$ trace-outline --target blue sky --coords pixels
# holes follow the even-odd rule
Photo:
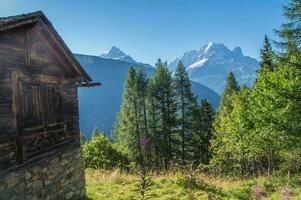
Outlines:
[[[239,45],[245,54],[258,59],[264,33],[273,38],[273,29],[278,28],[284,20],[282,13],[282,5],[287,4],[290,0],[166,0],[91,0],[87,1],[71,0],[0,0],[0,16],[6,16],[41,10],[45,13],[73,52],[94,55],[98,55],[112,46],[117,46],[138,61],[154,64],[158,57],[168,61],[188,50],[197,49],[211,41],[223,43],[231,49]]]

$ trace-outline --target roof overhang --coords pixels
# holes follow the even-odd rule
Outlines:
[[[72,65],[80,75],[80,80],[81,78],[80,84],[77,85],[80,87],[88,87],[99,86],[102,84],[94,82],[93,81],[93,80],[83,68],[77,60],[74,55],[68,47],[55,29],[52,24],[47,18],[42,11],[38,11],[36,12],[14,16],[0,18],[0,33],[3,32],[13,29],[32,24],[34,24],[41,20],[46,24],[49,30],[53,35],[55,39],[61,48],[65,53]]]

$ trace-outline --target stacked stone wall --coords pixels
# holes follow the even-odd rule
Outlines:
[[[73,148],[56,154],[20,168],[20,169],[9,172],[0,176],[0,200],[14,199],[18,200],[50,199],[85,199],[85,188],[84,167],[81,148]]]

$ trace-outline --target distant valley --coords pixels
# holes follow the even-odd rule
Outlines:
[[[79,105],[80,117],[80,124],[81,130],[89,138],[94,127],[98,127],[100,130],[110,134],[119,111],[122,100],[122,95],[124,84],[128,70],[131,65],[135,67],[143,66],[148,76],[154,74],[155,68],[148,64],[138,62],[117,47],[112,47],[110,50],[98,56],[75,54],[76,57],[88,73],[92,76],[93,80],[101,82],[103,86],[89,89],[83,88],[79,88],[80,107]],[[256,59],[242,55],[242,50],[238,47],[232,51],[222,44],[209,43],[197,51],[195,50],[184,53],[183,56],[177,58],[170,62],[168,66],[171,71],[175,70],[177,64],[181,59],[185,66],[191,79],[192,89],[199,100],[205,98],[217,109],[225,83],[227,74],[231,71],[235,74],[240,84],[245,84],[250,86],[256,77],[256,71],[259,67],[259,63]]]

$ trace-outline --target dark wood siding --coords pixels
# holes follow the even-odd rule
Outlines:
[[[16,161],[16,153],[15,149],[16,143],[16,130],[14,125],[13,102],[12,95],[13,91],[12,90],[11,71],[4,69],[0,69],[0,171],[15,165]]]
[[[34,25],[26,26],[13,30],[0,33],[0,174],[6,170],[31,161],[62,148],[79,144],[78,105],[76,81],[78,77],[78,73],[71,67],[71,64],[62,52],[58,45],[51,36],[43,22],[39,22]]]

